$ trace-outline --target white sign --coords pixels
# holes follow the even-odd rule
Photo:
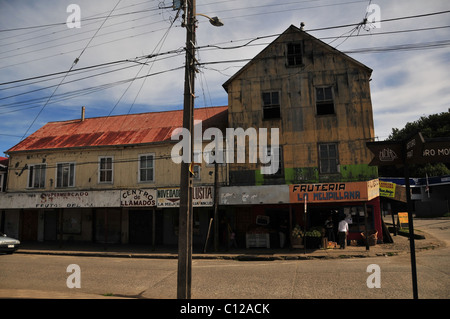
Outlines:
[[[61,191],[59,192],[24,193],[10,193],[0,194],[0,207],[7,209],[33,208],[40,209],[63,208],[77,208],[100,207],[120,207],[120,191]]]
[[[121,190],[120,205],[122,207],[151,207],[156,206],[156,189],[134,189],[132,190]]]
[[[197,186],[193,188],[193,207],[209,207],[213,206],[214,202],[214,188],[211,186]],[[180,188],[162,188],[157,190],[157,207],[179,207],[180,201]]]

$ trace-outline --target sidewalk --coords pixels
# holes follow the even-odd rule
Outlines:
[[[194,249],[192,259],[221,259],[245,261],[268,260],[298,260],[321,259],[346,258],[357,258],[387,256],[394,256],[402,254],[408,254],[410,247],[408,238],[399,235],[395,236],[391,235],[395,243],[376,244],[375,246],[370,246],[368,251],[365,246],[348,246],[343,250],[338,248],[330,249],[306,249],[300,248],[295,249],[261,248],[239,249],[239,248],[215,252],[211,248],[205,253]],[[14,253],[19,254],[32,254],[93,257],[139,258],[168,259],[177,259],[178,252],[176,247],[158,246],[154,251],[150,245],[112,244],[76,243],[63,243],[61,248],[58,243],[25,243]],[[445,244],[428,234],[425,233],[425,239],[419,240],[415,240],[416,251],[436,248]]]

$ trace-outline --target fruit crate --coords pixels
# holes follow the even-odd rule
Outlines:
[[[246,248],[257,247],[261,247],[270,248],[270,237],[268,233],[247,233],[246,236]]]

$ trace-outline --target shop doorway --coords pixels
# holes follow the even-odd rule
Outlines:
[[[162,244],[162,231],[161,231],[163,223],[161,211],[155,210],[130,210],[128,214],[129,218],[129,244],[153,244],[153,230],[155,230],[155,244]],[[156,223],[153,226],[153,220]]]
[[[121,210],[108,208],[109,209],[98,209],[94,211],[95,226],[94,230],[95,234],[95,241],[98,243],[109,243],[113,244],[116,243],[120,243],[121,239]]]
[[[282,248],[289,247],[290,243],[289,228],[289,208],[283,208],[270,208],[265,210],[265,215],[269,217],[269,222],[268,226],[270,237],[270,247],[275,248]]]
[[[58,215],[56,211],[45,211],[44,214],[44,241],[56,241],[57,239],[57,232],[58,226],[57,228],[58,222]]]
[[[37,232],[38,224],[38,211],[36,210],[24,210],[22,214],[22,224],[21,241],[35,241],[37,240],[37,236],[38,230]]]

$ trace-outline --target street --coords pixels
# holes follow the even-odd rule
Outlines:
[[[323,260],[285,260],[263,261],[209,260],[193,259],[192,297],[196,299],[316,299],[412,299],[412,287],[410,254],[403,254],[398,256]],[[0,255],[0,297],[14,296],[22,290],[32,290],[36,292],[36,297],[47,292],[55,292],[75,297],[80,294],[104,295],[133,298],[176,299],[177,259],[113,258],[14,254],[12,255]],[[445,247],[427,251],[422,251],[417,254],[418,291],[420,299],[448,299],[450,295],[450,250],[448,245],[450,238],[450,219],[440,220],[415,220],[415,227],[424,231],[447,243]],[[78,265],[80,270],[78,278],[81,288],[68,288],[68,277],[74,275],[73,271],[67,272],[67,267],[73,264]],[[379,265],[378,281],[380,288],[369,288],[368,281],[374,282],[376,273],[368,265]]]

